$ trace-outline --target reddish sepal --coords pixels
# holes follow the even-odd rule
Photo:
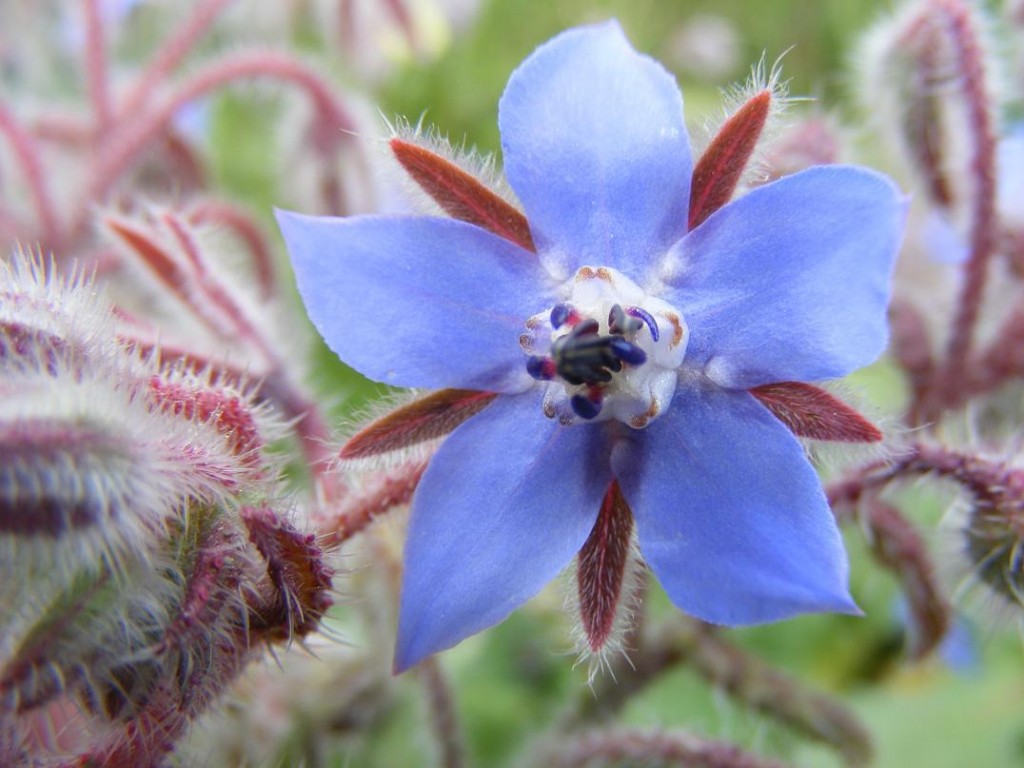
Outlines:
[[[182,383],[165,381],[154,375],[149,382],[149,394],[154,403],[166,413],[188,420],[196,420],[205,424],[211,424],[228,442],[233,453],[252,466],[258,466],[263,442],[251,409],[241,398],[226,391],[188,386]]]
[[[763,90],[752,97],[735,112],[723,125],[701,157],[693,171],[691,190],[688,229],[692,230],[729,201],[739,182],[764,128],[770,110],[772,95],[771,90]]]
[[[454,218],[477,225],[530,251],[535,249],[527,220],[522,213],[471,175],[450,161],[427,149],[394,137],[390,142],[391,149],[402,166],[425,192],[447,213]]]
[[[621,492],[617,481],[612,481],[605,494],[597,520],[586,542],[578,555],[577,579],[581,619],[590,649],[596,653],[603,648],[613,631],[622,593],[626,569],[629,559],[633,521],[631,511]]]
[[[824,390],[809,384],[798,382],[783,382],[752,388],[750,392],[797,436],[821,440],[841,442],[879,442],[884,436],[877,427],[856,411]]]
[[[296,637],[303,637],[316,629],[323,615],[333,602],[329,594],[333,572],[323,561],[323,553],[313,534],[300,531],[269,507],[242,507],[241,516],[248,530],[250,540],[265,560],[272,591],[261,604],[253,606],[250,628],[260,633],[270,641],[287,641]]]
[[[495,393],[456,389],[443,389],[400,407],[365,427],[352,437],[342,448],[339,455],[344,459],[361,458],[397,450],[446,435],[466,420],[479,412],[496,397]]]
[[[117,236],[142,262],[154,275],[176,295],[188,303],[189,295],[190,277],[176,258],[172,255],[149,233],[129,222],[109,215],[102,220],[103,225]]]

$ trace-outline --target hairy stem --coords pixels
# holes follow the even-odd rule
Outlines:
[[[947,28],[956,59],[962,93],[967,111],[971,145],[970,175],[973,186],[970,208],[969,257],[948,344],[945,363],[936,383],[938,402],[935,407],[939,411],[947,397],[954,396],[963,384],[987,277],[989,264],[995,251],[998,227],[995,204],[996,187],[995,168],[996,139],[992,119],[983,55],[970,10],[963,0],[934,0],[928,8]]]
[[[23,127],[19,124],[7,106],[0,100],[0,134],[5,137],[22,172],[35,210],[40,230],[40,239],[50,248],[58,249],[61,238],[61,229],[36,143]]]
[[[147,102],[158,89],[159,85],[167,80],[206,32],[221,12],[233,0],[200,0],[195,7],[191,9],[186,21],[170,39],[166,41],[146,69],[139,77],[125,100],[124,106],[120,111],[122,115],[134,115],[144,108]]]
[[[437,742],[440,748],[440,765],[444,768],[466,768],[465,751],[452,691],[436,657],[430,657],[417,665],[417,672],[427,694],[429,716]]]
[[[112,107],[108,86],[109,78],[105,36],[99,0],[82,0],[82,6],[86,32],[85,39],[85,66],[89,92],[95,114],[97,135],[102,135],[111,121]]]
[[[807,689],[795,680],[773,669],[722,638],[708,626],[694,619],[679,615],[665,622],[652,632],[635,655],[632,665],[623,665],[597,683],[561,723],[567,728],[577,728],[596,719],[607,719],[631,698],[671,668],[685,663],[711,684],[725,690],[739,702],[784,724],[806,737],[826,744],[837,750],[849,766],[863,766],[869,763],[872,751],[869,737],[861,724],[839,703],[826,695]]]

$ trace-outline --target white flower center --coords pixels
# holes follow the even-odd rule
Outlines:
[[[600,421],[615,418],[636,429],[644,428],[671,403],[690,334],[681,313],[663,300],[647,295],[637,284],[615,269],[582,267],[572,279],[569,299],[531,317],[519,343],[528,356],[527,371],[545,385],[544,414],[567,425],[584,421]]]

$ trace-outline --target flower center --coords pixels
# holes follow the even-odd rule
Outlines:
[[[520,336],[520,345],[528,356],[526,367],[531,376],[545,385],[544,414],[565,424],[616,418],[634,428],[644,428],[668,406],[676,388],[678,371],[686,351],[689,333],[681,314],[668,303],[646,294],[637,284],[615,269],[583,267],[573,276],[569,298],[528,319],[526,332]]]

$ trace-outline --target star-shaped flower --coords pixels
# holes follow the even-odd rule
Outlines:
[[[678,85],[659,64],[633,51],[616,22],[567,31],[538,49],[511,76],[498,113],[506,174],[530,225],[526,236],[445,218],[374,216],[334,219],[279,213],[308,314],[342,360],[374,380],[404,387],[455,388],[498,394],[441,443],[415,493],[406,548],[396,661],[398,671],[501,620],[549,582],[576,555],[599,555],[587,578],[620,557],[606,544],[635,528],[643,558],[681,610],[710,622],[732,625],[766,622],[814,611],[857,612],[847,588],[848,560],[817,476],[794,433],[765,404],[772,386],[840,377],[874,360],[884,348],[891,270],[902,232],[906,204],[889,180],[868,170],[837,166],[814,168],[755,189],[690,226],[693,166]],[[816,392],[812,386],[776,392]]]

